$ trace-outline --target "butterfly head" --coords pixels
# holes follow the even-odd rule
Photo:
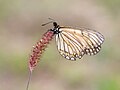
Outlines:
[[[59,34],[61,32],[59,30],[60,26],[56,23],[58,22],[53,21],[53,19],[49,19],[51,20],[52,20],[52,21],[42,24],[42,26],[48,25],[48,24],[52,23],[53,25],[53,29],[48,30],[50,31],[53,31],[55,35],[56,34]]]
[[[55,27],[56,29],[59,25],[58,26],[57,22],[53,22],[54,29]]]
[[[54,32],[54,34],[59,34],[61,32],[59,30],[60,26],[56,23],[58,22],[53,22],[53,24],[54,28],[50,30]]]

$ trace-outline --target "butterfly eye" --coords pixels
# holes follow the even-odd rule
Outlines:
[[[53,22],[53,26],[56,27],[57,27],[57,23],[55,22]]]

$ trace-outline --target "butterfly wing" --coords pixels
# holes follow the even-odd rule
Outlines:
[[[79,29],[75,29],[63,27],[62,27],[59,29],[60,33],[56,34],[56,41],[58,50],[62,56],[66,58],[67,59],[72,60],[76,60],[76,58],[77,58],[81,59],[84,54],[90,55],[94,55],[98,53],[99,52],[101,48],[101,44],[104,42],[104,38],[103,35],[96,31],[84,28]]]

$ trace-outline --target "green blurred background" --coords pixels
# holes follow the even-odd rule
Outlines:
[[[48,29],[53,27],[52,25],[48,25],[44,27],[40,25],[49,21],[47,18],[52,18],[56,20],[59,24],[64,26],[79,27],[86,27],[94,29],[102,33],[105,37],[105,41],[102,47],[102,51],[95,56],[85,56],[80,60],[74,62],[67,60],[60,56],[56,48],[55,40],[51,41],[41,59],[37,67],[34,71],[32,77],[29,90],[120,90],[120,39],[120,0],[0,0],[0,90],[25,90],[28,77],[28,59],[31,52],[32,46],[41,38],[42,34],[46,32]]]

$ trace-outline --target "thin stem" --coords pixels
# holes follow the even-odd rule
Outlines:
[[[32,71],[29,71],[29,75],[27,85],[26,90],[29,90],[29,86],[32,74]]]

